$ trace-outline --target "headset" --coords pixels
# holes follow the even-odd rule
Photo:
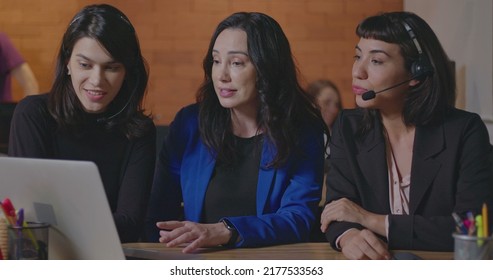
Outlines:
[[[414,79],[423,80],[428,76],[433,74],[434,70],[432,65],[427,57],[423,52],[414,32],[411,28],[410,25],[405,22],[405,20],[402,20],[402,24],[408,33],[416,48],[418,53],[418,59],[413,62],[410,70],[411,74],[411,78],[391,86],[384,89],[378,91],[370,90],[362,94],[362,99],[366,101],[370,100],[375,98],[377,94],[397,87],[410,81]]]
[[[420,45],[414,32],[408,23],[403,19],[402,24],[408,33],[416,48],[418,53],[418,59],[412,63],[410,71],[413,79],[421,78],[422,79],[429,75],[433,74],[433,67],[430,62],[425,53],[424,54]]]

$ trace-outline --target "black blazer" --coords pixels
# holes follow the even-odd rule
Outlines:
[[[330,144],[331,153],[330,158],[331,167],[327,177],[328,186],[327,195],[327,202],[345,197],[360,205],[368,211],[379,214],[389,214],[388,249],[453,251],[453,241],[452,234],[455,230],[455,224],[451,216],[452,212],[463,214],[470,210],[479,213],[483,202],[488,203],[489,209],[493,209],[493,182],[490,166],[489,155],[491,151],[487,129],[477,114],[471,113],[456,109],[449,109],[440,124],[421,126],[416,128],[413,152],[410,193],[409,215],[392,215],[390,211],[388,172],[382,124],[376,116],[374,120],[374,129],[365,135],[358,137],[357,132],[363,116],[362,109],[343,110],[335,124]],[[333,247],[338,236],[351,227],[364,228],[360,225],[346,222],[332,222],[325,235]]]

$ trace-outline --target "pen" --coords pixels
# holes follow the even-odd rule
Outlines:
[[[470,223],[470,225],[468,229],[468,235],[473,236],[476,232],[475,219],[473,213],[470,211],[468,211],[467,214],[467,218]]]
[[[15,224],[18,236],[17,239],[16,254],[18,257],[22,256],[22,248],[23,232],[22,225],[24,218],[24,212],[23,208],[20,208],[17,213],[17,219]]]
[[[482,216],[483,224],[482,222],[483,230],[483,235],[484,237],[488,237],[489,236],[488,219],[488,211],[487,204],[485,203],[483,203],[482,208]]]
[[[14,208],[12,203],[9,198],[5,198],[1,204],[3,210],[6,217],[8,221],[11,225],[15,225],[16,223],[16,219],[15,208]]]
[[[24,210],[25,209],[21,208],[18,210],[17,217],[16,226],[20,226],[19,227],[23,226],[24,218]]]
[[[25,229],[28,236],[31,240],[37,251],[39,250],[39,245],[36,239],[31,231],[28,227],[28,223],[25,221],[23,221],[22,225]]]
[[[453,212],[452,215],[453,218],[460,233],[465,234],[469,233],[468,232],[468,231],[461,219],[457,213]]]
[[[25,229],[25,232],[31,240],[37,251],[39,249],[39,245],[36,239],[31,231],[28,227],[28,225],[24,218],[24,209],[22,208],[18,209],[16,226],[20,227],[22,232],[23,228]]]
[[[9,198],[5,198],[3,202],[1,204],[3,210],[9,223],[13,226],[24,227],[28,226],[27,225],[26,221],[24,219],[24,211],[22,207],[19,211],[19,216],[22,215],[22,217],[17,218],[15,209],[12,203]],[[26,229],[26,232],[28,236],[31,240],[37,251],[39,249],[39,245],[32,232],[28,229]]]
[[[478,241],[477,242],[478,246],[481,246],[483,244],[483,240],[479,240],[483,237],[483,228],[482,221],[483,223],[482,215],[477,215],[475,218],[476,222],[476,226],[477,232]]]

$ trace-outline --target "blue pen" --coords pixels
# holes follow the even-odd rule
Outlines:
[[[32,232],[27,228],[28,224],[24,220],[24,212],[23,208],[20,208],[17,212],[17,216],[16,227],[17,225],[20,229],[21,227],[21,232],[24,231],[28,236],[31,240],[37,251],[39,249],[39,245],[34,236]]]
[[[17,213],[17,218],[16,225],[20,227],[23,225],[24,219],[24,212],[23,208],[20,208]]]
[[[463,223],[462,220],[456,212],[452,213],[452,216],[460,232],[460,233],[464,234],[468,234],[468,230],[467,229]]]

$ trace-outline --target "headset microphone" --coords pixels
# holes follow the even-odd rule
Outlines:
[[[97,123],[103,123],[108,121],[116,117],[120,114],[127,108],[131,101],[133,96],[133,94],[132,94],[126,103],[122,108],[121,110],[116,113],[108,117],[103,117],[96,119]]]
[[[412,80],[416,78],[414,77],[412,77],[412,78],[399,83],[384,89],[376,92],[373,90],[368,91],[362,94],[362,99],[366,101],[369,100],[370,100],[376,97],[376,94],[389,90],[395,88]]]

